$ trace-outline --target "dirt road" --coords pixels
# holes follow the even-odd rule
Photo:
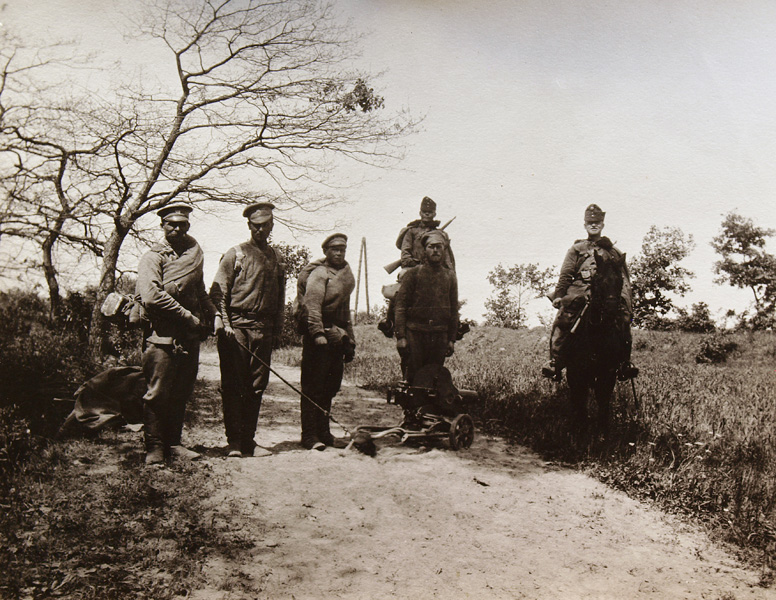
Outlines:
[[[229,460],[212,451],[206,461],[230,482],[211,503],[214,518],[254,543],[233,561],[213,560],[205,566],[207,586],[188,597],[198,600],[265,598],[323,599],[328,598],[376,600],[385,598],[558,599],[644,598],[734,600],[776,597],[776,592],[758,587],[759,573],[744,568],[700,532],[585,475],[549,464],[522,448],[507,446],[502,440],[478,434],[470,451],[453,452],[445,448],[382,444],[375,459],[351,450],[304,451],[299,445],[299,399],[273,376],[263,405],[257,442],[271,451],[271,456]],[[344,424],[398,424],[401,410],[365,391],[347,384],[335,402],[335,418]],[[225,444],[221,428],[214,425],[187,431],[189,445],[215,449]],[[217,382],[217,356],[203,354],[200,376]],[[277,367],[291,382],[299,382],[298,368]]]

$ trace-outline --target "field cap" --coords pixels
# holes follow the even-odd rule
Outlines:
[[[426,196],[421,201],[420,211],[427,212],[436,211],[436,204],[430,197]]]
[[[431,230],[424,233],[421,237],[421,242],[424,247],[431,243],[440,243],[446,246],[447,242],[446,234],[439,230]]]
[[[606,213],[602,211],[600,207],[595,204],[590,204],[585,210],[584,219],[585,223],[603,222]]]
[[[158,210],[157,214],[161,217],[162,221],[179,222],[189,222],[189,215],[193,210],[190,205],[183,203],[172,203]]]
[[[252,224],[261,224],[267,222],[272,218],[273,214],[272,212],[275,207],[274,205],[268,202],[262,202],[249,205],[243,212],[243,216],[247,218]]]
[[[322,249],[326,250],[329,246],[338,245],[347,245],[347,235],[340,233],[334,233],[326,238],[322,244]]]

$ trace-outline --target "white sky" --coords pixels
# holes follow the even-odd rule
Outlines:
[[[467,300],[463,315],[480,321],[490,289],[486,273],[498,264],[537,262],[546,267],[560,264],[571,242],[584,236],[582,217],[585,206],[596,201],[607,213],[605,233],[624,251],[634,256],[651,224],[678,226],[695,237],[697,247],[684,265],[696,273],[692,293],[678,305],[707,300],[714,314],[728,308],[742,309],[751,301],[751,293],[713,284],[712,264],[717,257],[709,245],[727,211],[735,210],[764,227],[776,228],[776,210],[771,203],[776,191],[776,3],[769,1],[688,1],[438,0],[337,0],[338,6],[366,36],[359,64],[372,72],[386,72],[374,84],[389,109],[408,108],[415,116],[425,115],[421,132],[406,140],[409,155],[399,168],[381,172],[361,167],[343,170],[343,181],[365,181],[343,193],[352,203],[336,218],[350,221],[342,230],[350,236],[349,260],[356,271],[361,237],[367,241],[371,305],[382,301],[379,286],[395,281],[381,267],[399,257],[393,243],[400,228],[415,217],[424,194],[436,199],[440,220],[458,217],[448,229],[456,256],[461,298]],[[44,39],[81,35],[84,45],[101,49],[122,47],[113,0],[8,0],[0,19],[14,30]],[[239,214],[225,216],[220,223],[195,220],[191,230],[206,252],[206,284],[212,279],[219,257],[228,247],[247,238],[247,228]],[[317,256],[322,233],[294,240],[290,233],[276,227],[274,239],[307,244]],[[537,302],[535,309],[546,312],[550,303]],[[317,223],[326,230],[334,218]],[[362,287],[358,308],[364,308]]]

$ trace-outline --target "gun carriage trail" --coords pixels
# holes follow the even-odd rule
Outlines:
[[[264,399],[256,441],[272,455],[242,459],[222,458],[223,434],[218,414],[208,423],[185,431],[187,445],[203,450],[209,467],[227,482],[206,504],[213,520],[251,541],[231,558],[212,558],[203,566],[206,585],[187,596],[197,600],[264,598],[316,599],[334,597],[360,599],[405,598],[484,598],[589,599],[613,598],[720,599],[776,598],[776,592],[758,586],[759,573],[742,565],[698,529],[608,487],[589,476],[546,462],[528,450],[477,432],[471,449],[455,452],[442,443],[400,445],[390,438],[379,440],[375,459],[350,449],[303,450],[299,444],[299,398],[273,374]],[[346,380],[332,410],[336,419],[348,428],[363,424],[392,425],[401,421],[400,408]],[[204,351],[200,365],[201,393],[218,394],[218,355]],[[298,368],[272,365],[288,381],[299,381]],[[345,436],[341,428],[333,425],[334,435]]]

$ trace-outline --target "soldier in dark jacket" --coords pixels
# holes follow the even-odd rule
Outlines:
[[[347,236],[338,233],[327,237],[322,246],[326,259],[309,273],[302,302],[305,319],[301,371],[301,385],[303,395],[301,399],[301,443],[307,449],[323,450],[336,443],[330,431],[328,414],[334,397],[340,389],[345,363],[354,359],[355,341],[349,310],[350,296],[355,286],[355,280],[345,257],[347,246]]]
[[[210,293],[218,311],[215,320],[221,375],[221,389],[225,429],[230,457],[253,456],[257,453],[254,438],[263,395],[268,383],[272,349],[282,330],[285,301],[285,272],[281,254],[267,242],[273,227],[273,205],[269,203],[258,203],[247,207],[242,214],[247,218],[251,239],[228,250],[221,259]],[[262,455],[270,454],[265,449],[259,449]]]
[[[558,311],[553,327],[550,349],[550,361],[542,369],[542,375],[549,378],[560,379],[562,370],[565,366],[564,360],[565,349],[572,325],[579,317],[589,296],[590,283],[596,268],[595,250],[601,248],[617,258],[623,255],[607,237],[601,235],[604,225],[605,213],[594,203],[586,208],[584,215],[584,226],[588,234],[587,239],[577,240],[568,251],[564,260],[556,288],[549,297],[553,305]],[[630,324],[632,316],[632,290],[628,269],[624,265],[622,293],[621,297],[622,317],[626,324],[626,359],[620,367],[618,373],[621,379],[635,377],[639,372],[630,362]]]
[[[427,196],[422,199],[419,213],[420,219],[409,223],[400,235],[401,241],[401,267],[405,269],[420,265],[423,261],[424,249],[422,237],[426,232],[436,230],[443,234],[446,244],[442,264],[449,269],[455,270],[455,262],[449,238],[445,232],[437,229],[441,221],[436,220],[436,203]]]
[[[422,199],[419,213],[420,219],[410,222],[401,231],[397,239],[396,244],[401,251],[400,265],[403,270],[398,273],[397,281],[400,282],[406,271],[421,264],[425,259],[425,250],[421,241],[423,234],[429,231],[437,231],[444,236],[446,247],[443,258],[442,265],[455,271],[455,262],[448,234],[439,228],[440,221],[435,220],[436,212],[436,203],[427,196]],[[395,290],[398,290],[399,283],[383,287],[383,293],[389,301],[385,319],[378,323],[378,329],[388,337],[392,337],[394,332],[395,318]]]
[[[155,245],[142,257],[138,267],[136,289],[148,320],[144,333],[143,371],[148,387],[144,399],[145,462],[150,465],[159,464],[169,457],[195,459],[200,455],[180,445],[186,403],[191,396],[198,369],[200,337],[211,331],[215,308],[205,290],[203,278],[203,253],[195,239],[188,235],[190,206],[183,204],[171,204],[158,211],[165,237],[164,242]]]
[[[404,377],[411,385],[415,374],[422,367],[428,364],[444,365],[445,357],[453,355],[458,327],[458,294],[457,279],[454,271],[443,266],[447,243],[446,236],[438,230],[431,230],[424,233],[421,239],[424,247],[425,261],[419,266],[408,271],[402,279],[396,298],[396,329],[397,349],[404,359]]]

